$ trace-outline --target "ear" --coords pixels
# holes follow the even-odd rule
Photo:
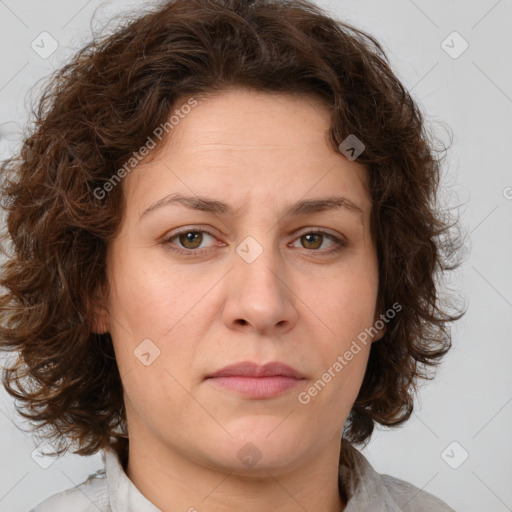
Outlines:
[[[94,333],[99,334],[104,334],[110,331],[110,319],[105,299],[106,295],[102,290],[93,298],[93,316],[92,329]]]
[[[387,331],[387,319],[385,315],[380,313],[381,312],[377,310],[375,314],[373,326],[373,330],[377,330],[377,332],[372,338],[372,343],[380,340],[384,336]]]

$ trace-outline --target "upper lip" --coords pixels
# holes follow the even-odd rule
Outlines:
[[[302,379],[304,378],[299,371],[286,364],[279,362],[272,362],[262,365],[249,361],[243,361],[225,367],[207,376],[207,378],[218,377],[238,376],[249,377],[258,377],[283,376],[298,379]]]

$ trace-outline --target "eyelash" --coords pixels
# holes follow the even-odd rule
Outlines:
[[[197,249],[184,249],[177,247],[172,247],[171,239],[173,240],[181,235],[189,233],[205,233],[215,238],[212,234],[205,230],[199,229],[191,229],[189,228],[175,233],[171,236],[164,239],[163,243],[169,246],[169,250],[181,255],[186,255],[195,257],[200,256],[205,252],[206,252],[211,248]],[[319,253],[325,255],[333,254],[339,252],[349,245],[344,240],[322,230],[306,231],[293,241],[294,242],[303,236],[311,234],[318,235],[322,235],[332,240],[335,244],[333,248],[326,251],[305,249],[305,250]]]

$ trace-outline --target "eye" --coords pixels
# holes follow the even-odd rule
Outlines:
[[[180,254],[191,256],[197,256],[209,250],[212,246],[221,245],[211,233],[201,229],[188,228],[173,234],[165,238],[163,242],[170,250]],[[320,254],[328,254],[338,252],[348,245],[346,241],[322,230],[317,230],[304,233],[292,243],[292,247],[298,247],[294,244],[300,242],[303,249],[307,249],[310,252],[317,252]],[[209,237],[215,242],[209,246],[201,247],[202,243]],[[331,241],[328,249],[320,250],[327,240]]]
[[[206,231],[197,229],[187,229],[174,234],[164,240],[164,243],[170,245],[170,249],[179,253],[186,254],[199,253],[207,249],[200,247],[204,240],[208,237],[215,239],[211,234]],[[172,242],[177,239],[178,246],[174,247],[177,244]]]
[[[302,234],[296,241],[300,241],[303,248],[324,253],[336,252],[341,250],[348,245],[344,240],[324,231],[320,230],[318,231],[313,231]],[[323,244],[326,239],[332,240],[331,249],[323,251],[317,251]]]

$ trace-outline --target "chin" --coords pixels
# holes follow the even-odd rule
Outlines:
[[[210,435],[203,436],[210,440],[206,452],[210,463],[223,470],[237,474],[268,476],[268,472],[275,474],[290,471],[296,464],[298,468],[303,450],[308,451],[304,443],[304,436],[287,428],[282,424],[276,428],[283,419],[274,417],[256,420],[252,417],[247,418],[247,422],[238,422],[236,430],[232,429],[229,424],[224,426],[233,437],[224,434],[220,439]]]

